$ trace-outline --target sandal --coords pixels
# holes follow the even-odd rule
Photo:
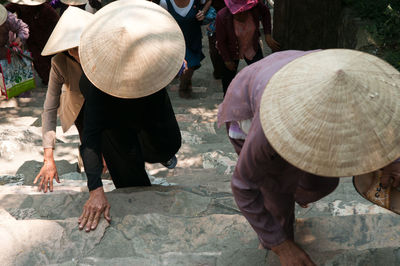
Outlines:
[[[380,179],[383,171],[379,170],[374,172],[366,174],[353,177],[353,184],[357,192],[363,197],[373,203],[381,207],[389,210],[397,214],[400,214],[400,192],[398,188],[394,188],[390,186],[387,188],[383,188],[381,184]]]

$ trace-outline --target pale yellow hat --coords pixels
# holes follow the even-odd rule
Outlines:
[[[384,61],[369,54],[357,51],[341,49],[333,49],[311,53],[303,56],[286,65],[273,76],[266,87],[261,100],[260,113],[260,119],[266,137],[276,151],[291,164],[305,171],[318,175],[336,177],[358,175],[371,172],[387,165],[400,156],[400,73],[393,67]]]
[[[79,46],[80,36],[84,28],[92,19],[94,15],[77,7],[69,6],[60,18],[48,40],[41,54],[41,55],[45,56],[55,54]]]
[[[40,5],[46,2],[46,0],[9,0],[9,2],[21,5],[26,5],[33,6]]]
[[[67,5],[74,6],[84,5],[88,3],[88,0],[59,0],[63,3]]]
[[[111,95],[122,98],[138,98],[150,95],[165,87],[178,73],[182,65],[185,54],[185,44],[183,35],[178,25],[172,16],[164,9],[158,5],[144,0],[121,0],[110,3],[98,11],[89,25],[83,31],[79,48],[80,59],[83,70],[90,81],[101,90]]]
[[[8,16],[8,12],[4,6],[2,5],[0,5],[0,26],[4,24],[6,21]]]

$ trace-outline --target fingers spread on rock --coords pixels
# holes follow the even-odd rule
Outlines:
[[[41,170],[39,173],[35,178],[33,182],[33,184],[36,184],[38,180],[41,176],[42,175]]]
[[[82,230],[86,224],[88,219],[88,212],[85,208],[84,211],[82,215],[79,219],[80,219],[80,222],[79,229]]]
[[[94,218],[93,222],[91,226],[91,230],[95,230],[99,222],[100,218],[102,212],[101,211],[97,211]]]
[[[50,179],[49,184],[49,191],[52,192],[53,192],[53,181],[54,180]]]
[[[89,232],[91,230],[91,226],[93,222],[95,215],[95,210],[91,209],[90,212],[87,224],[86,225],[86,232]]]
[[[48,178],[45,178],[44,184],[43,182],[44,187],[43,190],[44,188],[44,193],[47,193],[48,187]]]

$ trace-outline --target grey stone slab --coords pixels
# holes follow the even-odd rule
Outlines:
[[[307,252],[317,265],[398,265],[400,248],[400,221],[397,214],[380,214],[378,215],[360,215],[329,217],[320,217],[300,219],[296,219],[295,232],[295,241]],[[268,254],[267,265],[279,265],[277,257],[272,252]]]

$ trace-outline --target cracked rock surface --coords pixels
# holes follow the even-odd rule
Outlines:
[[[121,189],[116,190],[109,176],[104,176],[103,182],[107,197],[111,205],[112,222],[108,224],[103,218],[95,232],[78,231],[77,224],[83,205],[88,198],[85,174],[76,172],[79,140],[76,129],[72,128],[63,135],[58,124],[55,158],[61,184],[56,183],[53,193],[40,193],[31,184],[42,166],[43,152],[41,145],[41,114],[46,89],[36,88],[30,98],[17,98],[0,101],[0,265],[200,265],[222,266],[239,265],[280,265],[273,253],[257,249],[259,243],[256,235],[236,206],[230,187],[230,180],[238,158],[226,136],[226,129],[216,127],[218,106],[222,99],[221,82],[211,79],[212,67],[207,57],[201,68],[194,73],[194,99],[179,99],[175,80],[168,89],[183,138],[182,146],[177,155],[179,164],[171,171],[159,164],[146,164],[153,186]],[[335,192],[306,209],[296,207],[296,240],[319,265],[400,265],[400,222],[397,216],[371,204],[356,193],[349,178],[343,178]],[[205,37],[204,46],[206,52],[208,43]]]

